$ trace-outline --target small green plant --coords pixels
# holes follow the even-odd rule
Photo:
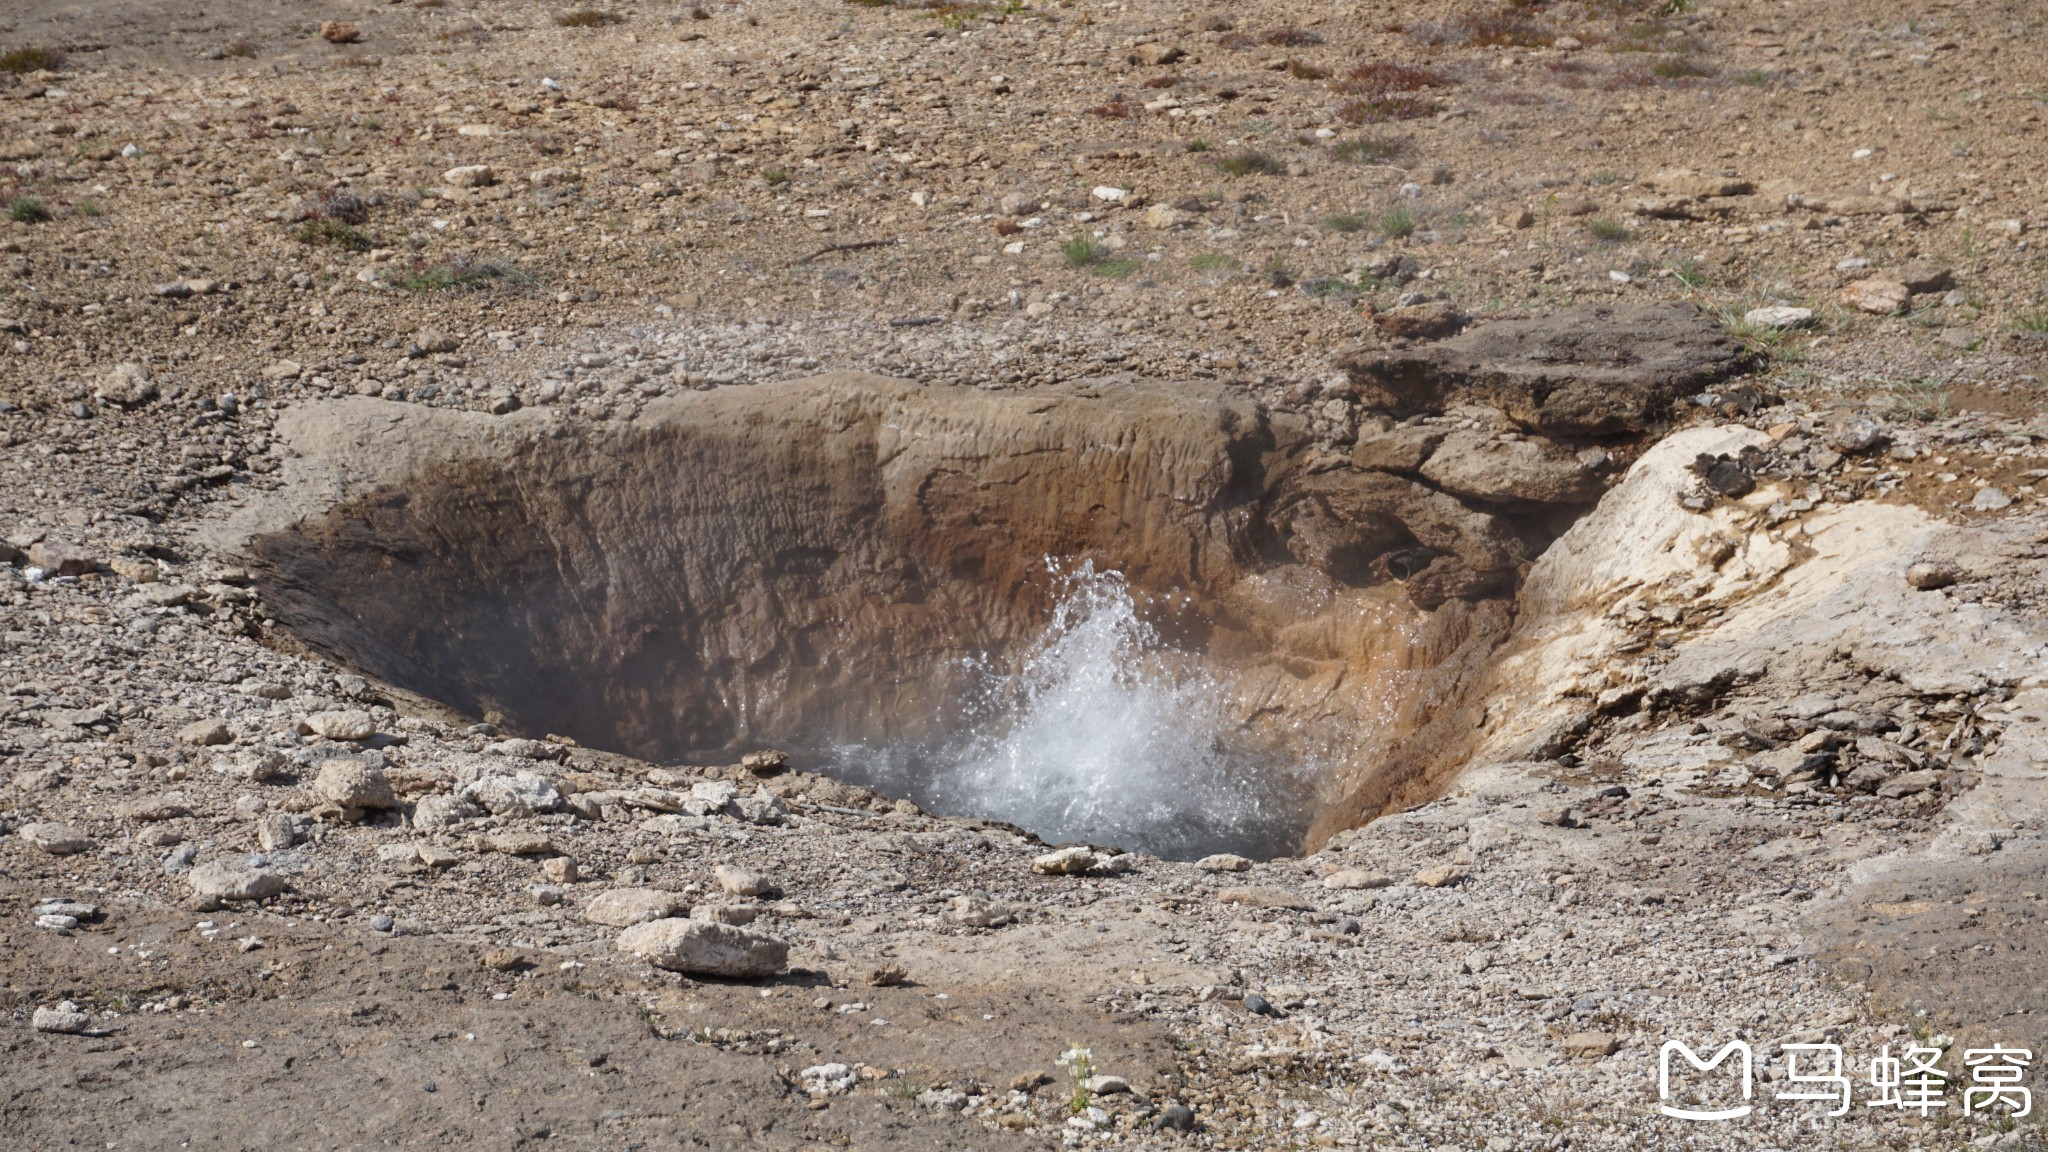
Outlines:
[[[1091,1050],[1076,1046],[1072,1046],[1058,1057],[1054,1063],[1068,1076],[1070,1084],[1069,1105],[1071,1113],[1078,1114],[1088,1108],[1089,1096],[1086,1082],[1095,1075]]]
[[[788,170],[779,168],[766,170],[763,175],[764,180],[770,187],[779,187],[790,183],[792,176]]]
[[[65,53],[58,49],[35,46],[25,46],[0,53],[0,71],[21,74],[47,70],[52,72],[62,66],[66,58]]]
[[[1331,151],[1338,160],[1350,163],[1374,165],[1388,164],[1407,154],[1410,145],[1404,140],[1392,137],[1373,137],[1369,136],[1350,139],[1338,143]]]
[[[494,261],[472,261],[457,259],[417,265],[388,272],[380,278],[381,282],[399,290],[419,294],[428,294],[479,289],[495,284],[518,285],[532,282],[530,276],[509,265]]]
[[[927,1087],[922,1080],[915,1077],[904,1076],[891,1078],[884,1088],[884,1093],[891,1098],[902,1100],[915,1100]]]
[[[19,223],[32,224],[48,222],[53,218],[53,213],[44,201],[31,197],[16,197],[7,202],[6,210],[8,217]]]
[[[1414,212],[1405,204],[1397,204],[1387,207],[1381,214],[1378,227],[1381,235],[1389,239],[1400,239],[1411,235],[1417,230],[1418,222]]]
[[[1744,86],[1760,88],[1768,86],[1774,79],[1773,73],[1759,69],[1749,69],[1731,74],[1728,78],[1731,83]]]
[[[1351,213],[1339,213],[1324,218],[1319,224],[1323,230],[1346,234],[1355,233],[1364,230],[1369,222],[1363,214]]]
[[[1187,151],[1193,153],[1209,152],[1212,146],[1203,138],[1197,137],[1189,142],[1187,146]]]
[[[1235,258],[1223,253],[1208,252],[1198,254],[1190,258],[1189,265],[1199,271],[1211,272],[1237,268],[1237,262]]]
[[[1698,289],[1704,287],[1709,280],[1704,266],[1697,261],[1688,259],[1672,266],[1671,271],[1673,279],[1682,286],[1689,289]]]
[[[1255,174],[1274,174],[1284,170],[1282,165],[1266,153],[1253,149],[1242,149],[1225,155],[1216,161],[1216,167],[1226,174],[1238,177]]]
[[[1621,182],[1623,178],[1621,174],[1608,170],[1601,170],[1590,175],[1586,181],[1589,186],[1599,187]]]
[[[1711,64],[1688,57],[1679,56],[1659,60],[1651,66],[1651,73],[1659,78],[1675,80],[1680,79],[1712,77],[1717,71]]]
[[[86,218],[99,218],[105,214],[104,210],[96,202],[88,200],[79,203],[76,209],[79,215]]]
[[[1069,266],[1079,268],[1091,266],[1109,258],[1111,250],[1086,236],[1075,236],[1064,243],[1061,249],[1064,259]]]
[[[589,8],[579,8],[555,16],[555,23],[559,26],[567,28],[596,28],[623,23],[626,19],[623,15],[612,11]]]
[[[1597,218],[1588,223],[1587,230],[1594,238],[1604,243],[1617,243],[1625,241],[1632,237],[1630,230],[1621,222],[1605,218]]]
[[[372,238],[357,228],[338,219],[324,218],[306,221],[294,227],[290,234],[295,241],[303,244],[332,247],[353,252],[366,252],[375,246]]]
[[[2048,310],[2035,309],[2021,314],[2015,320],[2014,327],[2016,331],[2039,335],[2048,335]]]

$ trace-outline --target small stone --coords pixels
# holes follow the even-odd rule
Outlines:
[[[618,949],[664,969],[683,973],[752,979],[780,972],[787,962],[788,945],[778,938],[728,925],[688,919],[662,919],[628,928],[619,936]]]
[[[654,889],[629,888],[608,890],[593,897],[584,905],[583,918],[590,923],[623,928],[658,920],[674,918],[684,909],[686,901],[675,893]]]
[[[1841,299],[1844,305],[1868,313],[1880,315],[1892,315],[1905,311],[1910,298],[1910,292],[1904,284],[1897,281],[1875,277],[1850,283],[1842,290]]]
[[[1431,888],[1439,888],[1454,885],[1466,878],[1468,871],[1464,866],[1446,864],[1425,869],[1415,874],[1413,881],[1416,885]]]
[[[1144,226],[1150,229],[1163,231],[1183,227],[1192,222],[1194,218],[1193,214],[1168,204],[1155,203],[1146,208],[1141,218]]]
[[[1191,1132],[1195,1129],[1196,1117],[1194,1110],[1185,1104],[1174,1102],[1163,1107],[1151,1126],[1156,1130],[1171,1130],[1183,1132]]]
[[[1209,855],[1196,862],[1197,867],[1210,872],[1242,872],[1253,868],[1253,861],[1241,856],[1227,853]]]
[[[91,846],[90,840],[67,825],[59,822],[39,822],[22,825],[18,831],[23,841],[45,854],[58,856],[73,855],[87,851]]]
[[[1247,992],[1243,995],[1242,1003],[1246,1010],[1254,1014],[1277,1019],[1285,1018],[1285,1013],[1273,1005],[1264,997],[1256,993]]]
[[[960,1112],[967,1106],[968,1098],[966,1094],[956,1090],[935,1088],[922,1091],[917,1098],[918,1103],[929,1110]]]
[[[690,909],[689,919],[740,926],[752,924],[759,916],[759,908],[749,905],[701,904]]]
[[[483,777],[466,790],[467,795],[495,815],[513,818],[527,818],[559,810],[562,804],[561,792],[551,780],[536,773],[522,771]]]
[[[441,330],[430,328],[419,331],[414,337],[413,341],[423,351],[432,354],[452,353],[458,350],[460,343],[458,339]]]
[[[722,890],[734,895],[752,897],[764,896],[774,891],[776,886],[769,878],[764,875],[736,865],[722,864],[714,867],[714,879]]]
[[[389,933],[396,927],[395,919],[389,915],[380,914],[370,919],[370,926],[373,931]]]
[[[1567,829],[1579,828],[1582,824],[1573,808],[1566,806],[1556,806],[1538,810],[1536,817],[1538,822],[1545,825]]]
[[[137,407],[157,397],[158,389],[144,366],[133,362],[119,363],[103,377],[96,391],[97,398],[126,408]]]
[[[1970,504],[1973,511],[1982,512],[1999,511],[2011,506],[2013,499],[1998,487],[1985,487],[1977,491]]]
[[[1174,64],[1187,58],[1187,53],[1181,47],[1154,42],[1138,45],[1127,58],[1129,63],[1149,67],[1159,67]]]
[[[1570,1059],[1596,1059],[1611,1055],[1619,1049],[1619,1041],[1614,1035],[1601,1032],[1580,1032],[1568,1036],[1563,1042],[1563,1052]]]
[[[452,187],[468,189],[491,186],[497,182],[497,174],[490,165],[481,164],[456,167],[445,171],[442,176],[443,181]]]
[[[1916,795],[1940,786],[1943,774],[1939,769],[1926,769],[1899,774],[1877,786],[1877,793],[1880,797],[1895,799]]]
[[[1872,418],[1859,416],[1844,420],[1833,429],[1830,435],[1830,442],[1841,452],[1853,454],[1869,451],[1889,442],[1890,432],[1886,426]]]
[[[288,885],[281,875],[251,865],[241,858],[222,858],[193,867],[188,877],[193,893],[201,898],[223,901],[252,901],[265,899],[283,892]]]
[[[787,770],[789,763],[789,758],[785,752],[769,749],[747,753],[741,760],[741,766],[752,774],[765,777],[778,775]]]
[[[182,743],[199,746],[217,746],[232,743],[235,735],[224,720],[208,719],[187,724],[178,731],[177,738]]]
[[[1394,882],[1391,878],[1384,875],[1360,869],[1341,869],[1324,878],[1323,885],[1326,889],[1337,890],[1366,890],[1390,887]]]
[[[876,987],[897,987],[908,983],[908,973],[900,964],[886,963],[870,969],[866,978],[868,985]]]
[[[32,1028],[37,1032],[75,1035],[84,1033],[91,1027],[92,1017],[72,1001],[64,1001],[53,1007],[38,1007],[32,1015]]]
[[[1760,329],[1777,331],[1799,329],[1811,325],[1814,319],[1813,309],[1789,306],[1775,305],[1752,309],[1745,313],[1744,319],[1747,324]]]
[[[486,951],[478,958],[481,966],[492,971],[505,972],[515,971],[527,966],[523,956],[517,949],[510,947],[498,947]]]
[[[1073,846],[1035,857],[1031,866],[1034,873],[1046,875],[1077,875],[1086,873],[1098,863],[1099,859],[1095,852],[1084,846]]]
[[[1953,272],[1944,266],[1926,261],[1915,261],[1896,271],[1896,279],[1914,294],[1945,292],[1954,285]]]
[[[999,927],[1009,923],[1015,918],[1008,907],[984,896],[970,894],[952,898],[946,917],[954,922],[971,927],[990,928]]]
[[[1395,308],[1378,314],[1373,318],[1375,325],[1389,336],[1405,339],[1436,339],[1454,334],[1465,326],[1468,317],[1449,301],[1429,301]]]
[[[581,878],[580,866],[572,856],[555,856],[542,861],[541,870],[543,877],[554,884],[567,884],[575,882]]]
[[[266,813],[257,820],[259,846],[266,852],[282,851],[296,846],[304,841],[308,822],[306,817],[290,813]]]
[[[356,709],[317,712],[306,717],[304,723],[312,733],[333,741],[359,742],[367,740],[376,733],[375,722],[367,711]]]
[[[355,43],[362,37],[358,27],[352,23],[330,20],[321,22],[318,28],[319,34],[323,40],[336,45]]]
[[[288,762],[282,754],[272,749],[243,749],[213,761],[212,769],[215,773],[235,779],[258,783],[274,780],[283,774]]]
[[[412,818],[413,826],[421,831],[432,832],[444,831],[466,820],[482,817],[486,811],[466,797],[450,795],[431,795],[420,798],[415,805]]]
[[[275,380],[295,379],[303,375],[304,369],[298,362],[287,359],[281,359],[266,366],[261,373],[266,379]]]
[[[312,785],[313,792],[323,799],[342,807],[369,810],[389,809],[398,806],[395,793],[383,770],[372,764],[351,758],[335,758],[324,761]]]
[[[80,546],[57,540],[43,540],[30,545],[27,551],[27,557],[30,564],[56,576],[82,576],[98,570],[99,562],[91,552]]]
[[[1098,1096],[1125,1094],[1131,1092],[1131,1085],[1125,1077],[1103,1074],[1090,1077],[1083,1081],[1081,1087],[1091,1095]]]
[[[1942,562],[1922,561],[1910,565],[1906,572],[1906,580],[1911,588],[1921,591],[1937,590],[1955,584],[1958,577],[1954,567]]]

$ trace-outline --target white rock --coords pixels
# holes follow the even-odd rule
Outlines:
[[[347,758],[333,758],[323,762],[311,788],[315,794],[328,801],[343,807],[370,810],[388,809],[397,806],[395,794],[382,769],[368,762]]]
[[[462,821],[482,817],[484,809],[464,796],[438,794],[423,797],[416,803],[412,817],[413,826],[421,831],[434,832],[444,831]]]
[[[1343,869],[1324,878],[1323,885],[1326,889],[1337,890],[1354,890],[1375,889],[1389,887],[1393,884],[1393,880],[1386,876],[1359,869]]]
[[[1111,186],[1098,186],[1093,189],[1091,194],[1095,199],[1112,203],[1124,201],[1128,194],[1127,190]]]
[[[964,895],[952,898],[947,918],[957,923],[974,927],[998,927],[1011,922],[1013,915],[1006,906],[981,896]]]
[[[212,765],[212,771],[230,778],[260,783],[274,779],[282,774],[287,764],[286,758],[276,750],[255,748],[240,750],[230,755],[217,758]]]
[[[443,182],[457,188],[476,188],[489,186],[497,182],[496,172],[490,165],[480,164],[461,166],[447,170],[442,175]]]
[[[315,713],[305,718],[305,726],[314,734],[336,741],[365,741],[376,732],[375,724],[369,713],[363,710],[350,709]]]
[[[660,919],[628,928],[619,936],[618,949],[664,969],[684,973],[751,979],[776,973],[787,964],[788,945],[778,938],[721,923],[686,919]]]
[[[2013,501],[2010,496],[1997,487],[1985,487],[1977,491],[1971,502],[1972,510],[1980,512],[1998,511],[2011,506]]]
[[[1093,851],[1083,846],[1074,846],[1036,857],[1032,864],[1032,872],[1049,875],[1076,875],[1085,873],[1096,866],[1099,859]]]
[[[75,1002],[64,1001],[55,1007],[39,1007],[32,1016],[32,1028],[39,1032],[61,1034],[82,1034],[91,1027],[91,1016],[81,1010]]]
[[[247,901],[264,899],[282,892],[288,887],[283,877],[273,872],[258,868],[239,858],[222,858],[194,867],[188,877],[193,893],[200,897],[228,901]]]
[[[1195,863],[1197,867],[1209,872],[1243,872],[1253,867],[1253,861],[1239,855],[1227,853],[1220,853],[1205,857]]]
[[[560,809],[562,802],[561,794],[552,781],[536,773],[523,771],[517,773],[486,776],[469,786],[465,793],[495,815],[516,818],[526,818]]]
[[[1813,322],[1814,314],[1812,309],[1780,305],[1753,308],[1744,314],[1745,322],[1754,327],[1769,330],[1788,330],[1806,327]]]
[[[24,842],[47,854],[60,856],[77,854],[87,851],[91,845],[91,840],[65,824],[56,822],[40,822],[23,825],[18,831]]]
[[[583,912],[585,920],[591,923],[623,928],[653,921],[674,918],[682,911],[685,901],[675,893],[655,889],[629,888],[611,890],[597,894],[585,904]]]
[[[734,895],[753,897],[762,896],[774,890],[775,884],[764,875],[736,865],[722,864],[714,868],[714,879],[723,890]]]

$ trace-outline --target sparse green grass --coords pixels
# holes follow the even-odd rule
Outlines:
[[[1398,239],[1412,235],[1418,227],[1418,221],[1414,212],[1406,204],[1395,204],[1385,209],[1381,214],[1378,224],[1380,234],[1390,239]]]
[[[1898,419],[1926,420],[1945,418],[1949,412],[1949,394],[1943,382],[1928,377],[1911,382],[1895,383],[1887,388],[1885,396],[1890,415]]]
[[[1276,174],[1284,170],[1284,166],[1268,154],[1254,149],[1241,149],[1219,158],[1215,163],[1219,170],[1231,176],[1243,176],[1255,174]]]
[[[567,28],[596,28],[624,23],[625,19],[623,15],[616,12],[592,8],[579,8],[556,16],[554,22],[559,26]]]
[[[2018,331],[2048,336],[2048,310],[2036,309],[2021,314],[2015,318],[2014,329]]]
[[[1729,78],[1731,83],[1751,87],[1759,88],[1768,86],[1774,80],[1774,74],[1760,69],[1751,69],[1732,74]]]
[[[1191,141],[1187,146],[1187,151],[1193,153],[1201,153],[1211,151],[1211,145],[1203,138],[1198,137]]]
[[[53,213],[45,202],[36,198],[23,196],[11,199],[7,202],[6,209],[8,217],[18,223],[34,224],[47,222],[53,218]]]
[[[1407,141],[1392,137],[1360,137],[1341,142],[1333,148],[1332,153],[1336,158],[1347,163],[1370,164],[1387,164],[1407,154],[1409,147]]]
[[[788,184],[793,177],[786,169],[776,168],[767,170],[763,175],[764,181],[773,188]]]
[[[1662,79],[1678,79],[1711,77],[1717,73],[1713,65],[1690,57],[1679,56],[1660,60],[1650,66],[1652,74]]]
[[[1199,271],[1210,272],[1235,269],[1239,263],[1235,258],[1223,253],[1207,252],[1198,254],[1190,258],[1189,265]]]
[[[293,228],[290,234],[297,242],[310,245],[334,247],[353,252],[367,252],[376,245],[371,237],[359,229],[339,219],[324,218],[307,221]]]
[[[1362,231],[1368,226],[1368,220],[1364,215],[1355,213],[1339,213],[1324,218],[1320,223],[1320,227],[1327,231],[1348,234]]]
[[[105,215],[104,210],[96,202],[88,200],[79,203],[76,209],[79,215],[86,218],[97,218]]]
[[[1624,223],[1607,218],[1596,218],[1588,223],[1587,232],[1602,243],[1619,243],[1631,239],[1633,235]]]
[[[58,49],[35,46],[25,46],[0,53],[0,71],[23,74],[44,70],[55,70],[62,66],[66,58],[65,53]]]
[[[1700,262],[1688,259],[1672,266],[1671,270],[1674,280],[1682,286],[1689,289],[1699,289],[1707,284],[1708,278],[1705,268]]]
[[[1061,249],[1064,259],[1069,266],[1078,268],[1092,265],[1108,258],[1111,250],[1086,236],[1075,236],[1064,243]]]
[[[1619,173],[1608,170],[1601,170],[1590,175],[1586,181],[1589,186],[1599,187],[1621,182],[1623,178]]]
[[[379,279],[388,286],[416,294],[428,294],[479,289],[495,284],[516,285],[530,283],[531,277],[509,265],[494,261],[470,261],[457,259],[417,265],[387,273]]]

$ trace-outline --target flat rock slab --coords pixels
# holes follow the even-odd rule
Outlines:
[[[619,937],[618,949],[667,970],[691,974],[739,978],[757,978],[781,972],[787,962],[788,944],[775,937],[712,921],[670,918],[652,921],[626,929]]]
[[[1341,354],[1338,360],[1366,404],[1402,418],[1468,404],[1498,408],[1524,427],[1567,434],[1602,434],[1645,430],[1669,413],[1674,401],[1737,373],[1742,367],[1741,345],[1697,308],[1686,304],[1582,305],[1548,317],[1493,322],[1436,343],[1396,351],[1362,350]]]

